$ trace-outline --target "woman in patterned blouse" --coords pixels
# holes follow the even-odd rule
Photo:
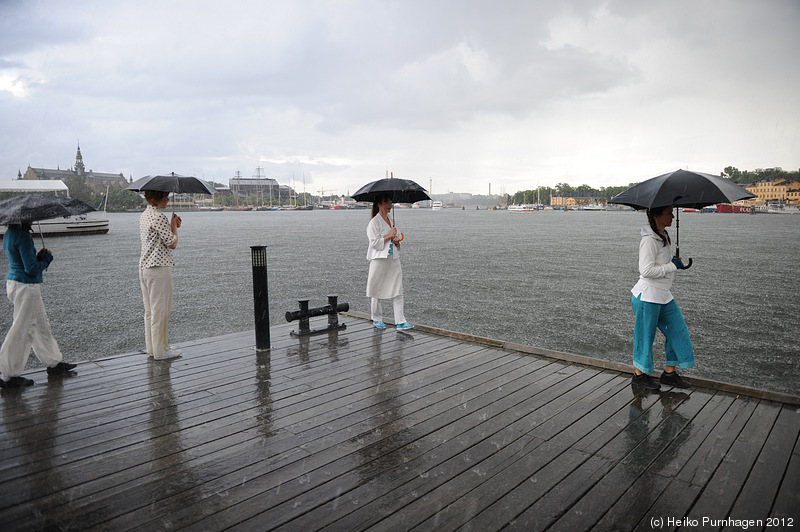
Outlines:
[[[168,343],[169,331],[169,319],[172,307],[172,269],[174,265],[172,250],[176,248],[178,241],[177,229],[181,226],[181,218],[174,213],[170,221],[160,210],[167,207],[169,192],[147,190],[144,195],[148,205],[140,218],[141,253],[139,265],[140,282],[143,296],[146,340],[146,352],[156,360],[162,360],[181,356],[180,350],[170,348]]]

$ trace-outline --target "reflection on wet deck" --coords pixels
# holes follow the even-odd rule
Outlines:
[[[155,362],[135,353],[80,365],[76,376],[50,381],[42,370],[29,374],[38,384],[17,394],[5,390],[0,405],[0,519],[3,529],[218,530],[233,527],[243,530],[453,530],[463,526],[471,529],[562,530],[650,530],[659,518],[668,530],[668,519],[741,519],[794,518],[796,528],[800,501],[800,408],[795,404],[701,386],[689,390],[642,393],[631,388],[628,375],[607,365],[602,369],[522,352],[499,345],[419,330],[404,333],[374,330],[368,321],[346,317],[347,330],[304,339],[289,337],[290,325],[273,327],[271,353],[255,354],[253,331],[182,344],[185,356],[171,362]]]

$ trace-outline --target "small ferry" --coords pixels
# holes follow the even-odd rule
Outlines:
[[[433,201],[432,206],[432,210],[434,211],[438,211],[442,209],[443,208],[443,204],[442,201],[440,201],[436,200],[438,201]]]
[[[589,203],[587,204],[582,204],[577,206],[577,210],[590,211],[603,211],[607,210],[606,204],[594,203]]]
[[[507,208],[509,212],[519,213],[523,213],[536,212],[537,210],[537,206],[533,204],[522,204],[518,205],[511,205]]]

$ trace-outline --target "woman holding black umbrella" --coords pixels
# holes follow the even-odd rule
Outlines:
[[[62,354],[56,341],[52,334],[41,292],[43,273],[53,260],[53,254],[47,249],[40,249],[37,254],[32,237],[30,221],[17,224],[9,224],[3,239],[3,247],[8,259],[9,272],[6,278],[7,295],[13,306],[13,321],[0,350],[0,388],[17,388],[33,385],[34,381],[21,376],[32,349],[36,356],[47,368],[48,375],[65,375],[77,366],[62,362]]]
[[[381,306],[381,299],[392,299],[396,329],[403,330],[414,328],[405,321],[404,310],[402,269],[399,258],[399,251],[400,239],[397,230],[390,221],[389,216],[393,204],[390,193],[381,193],[373,202],[371,220],[367,227],[368,246],[367,257],[370,263],[367,285],[366,295],[371,298],[371,316],[375,327],[381,329],[386,327],[383,318]]]
[[[148,204],[140,219],[141,254],[139,264],[140,283],[143,297],[146,340],[146,352],[158,361],[177,357],[181,355],[181,350],[171,349],[168,343],[169,331],[169,322],[172,306],[172,269],[174,265],[172,250],[176,248],[178,241],[178,229],[181,225],[181,218],[173,213],[170,221],[160,210],[167,207],[169,192],[149,190],[145,190],[145,198]]]
[[[658,380],[662,384],[686,389],[691,385],[677,373],[676,367],[689,368],[695,365],[693,350],[685,320],[670,291],[676,270],[686,269],[679,256],[673,256],[670,239],[665,228],[671,226],[674,217],[672,206],[647,209],[648,224],[641,229],[642,236],[639,247],[639,265],[640,279],[632,289],[632,307],[635,314],[633,363],[635,372],[631,383],[655,390],[661,386],[648,375],[654,370],[652,349],[657,329],[662,331],[666,339],[665,344],[666,359],[664,371]]]

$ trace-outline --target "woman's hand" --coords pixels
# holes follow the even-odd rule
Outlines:
[[[181,224],[182,220],[176,213],[172,213],[171,224],[171,229],[174,234],[176,230],[181,227]]]

